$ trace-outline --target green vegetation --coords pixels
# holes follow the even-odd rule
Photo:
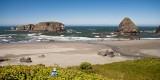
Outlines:
[[[23,65],[9,66],[1,67],[0,70],[0,80],[18,80],[16,79],[21,80],[99,80],[102,78],[98,75],[94,74],[89,74],[73,69],[69,69],[65,68],[55,67],[59,70],[57,70],[58,74],[57,76],[53,77],[50,76],[52,71],[54,67],[45,67],[45,66],[41,64],[39,65],[29,66]]]
[[[98,65],[94,65],[93,64],[92,69],[88,70],[84,70],[78,69],[80,70],[86,73],[91,74],[97,74],[102,76],[103,77],[112,78],[110,79],[121,80],[119,79],[126,80],[160,80],[160,58],[156,59],[157,58],[142,58],[144,59],[132,60],[125,61],[112,63],[110,64]],[[75,68],[77,69],[79,68]]]
[[[91,63],[86,62],[82,62],[80,65],[80,68],[83,69],[92,69],[92,67]]]
[[[40,22],[37,24],[43,24],[50,23],[55,24],[59,24],[61,22]]]
[[[2,79],[3,80],[13,79],[24,80],[46,80],[46,79],[51,80],[107,80],[111,79],[118,80],[160,80],[160,59],[158,58],[143,58],[145,59],[131,60],[126,61],[111,63],[112,64],[96,65],[92,65],[89,63],[85,62],[81,64],[80,65],[80,66],[64,68],[59,67],[55,67],[58,69],[58,74],[56,77],[52,77],[50,76],[53,69],[54,68],[55,68],[54,66],[46,67],[46,66],[42,64],[30,66],[23,65],[9,66],[0,67],[0,80]],[[82,66],[86,68],[85,69],[83,68],[82,67]],[[89,68],[87,67],[93,67],[91,68],[87,69]]]

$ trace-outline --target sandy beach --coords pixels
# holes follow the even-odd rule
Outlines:
[[[1,44],[0,47],[0,58],[9,58],[10,60],[8,61],[0,62],[0,66],[9,65],[13,65],[24,64],[28,65],[41,64],[45,64],[46,66],[50,66],[57,65],[62,67],[75,66],[79,65],[82,62],[89,62],[93,64],[102,64],[115,62],[127,60],[134,59],[142,57],[160,57],[160,41],[158,40],[133,40],[129,41],[105,41],[85,42],[45,42],[29,44]],[[108,48],[112,48],[115,52],[120,53],[120,56],[112,57],[114,58],[109,57],[105,57],[97,55],[98,51],[102,49],[106,49]],[[22,63],[18,60],[23,57],[29,57],[31,58],[33,62],[31,63]],[[44,57],[38,57],[42,55],[46,56]]]
[[[160,56],[160,52],[159,54],[160,50],[160,40],[130,40],[126,41],[116,41],[100,42],[96,42],[99,44],[106,45],[111,47],[116,51],[120,53],[121,53],[121,55],[125,56],[140,57],[155,57],[159,58]]]

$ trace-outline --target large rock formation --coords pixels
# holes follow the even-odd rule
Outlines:
[[[29,25],[24,25],[17,27],[16,26],[16,31],[34,31],[32,30],[36,27],[35,26],[34,24],[27,24]]]
[[[41,22],[37,24],[21,25],[23,26],[16,27],[16,31],[31,31],[35,32],[44,31],[49,31],[53,32],[62,31],[66,30],[64,28],[64,24],[57,22]]]
[[[118,28],[117,32],[122,33],[139,33],[139,30],[138,29],[132,21],[128,18],[124,18],[124,20],[119,24],[119,28]]]
[[[156,31],[156,34],[160,34],[160,26],[159,26]]]
[[[115,53],[112,49],[108,48],[110,49],[102,49],[98,51],[98,55],[105,56],[113,57],[121,55],[119,53]]]

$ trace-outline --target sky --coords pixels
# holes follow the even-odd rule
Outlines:
[[[54,21],[62,22],[66,25],[119,25],[119,24],[125,17],[129,17],[136,25],[160,25],[160,0],[0,0],[0,25],[18,25],[31,24],[35,24],[39,22]]]

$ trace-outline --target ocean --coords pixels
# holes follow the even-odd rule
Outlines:
[[[105,36],[106,37],[102,39],[105,41],[116,40],[125,40],[127,39],[120,38],[116,38],[116,35],[111,34],[119,28],[116,26],[67,26],[64,28],[68,31],[65,33],[50,34],[34,33],[30,32],[26,32],[10,31],[12,27],[16,27],[14,26],[0,26],[0,44],[11,43],[32,43],[42,41],[98,41],[103,40],[99,37],[99,33],[103,33]],[[155,34],[157,27],[157,26],[141,26],[137,28],[140,30],[140,35],[138,36],[142,39],[156,39],[160,40],[160,36],[158,36]]]

